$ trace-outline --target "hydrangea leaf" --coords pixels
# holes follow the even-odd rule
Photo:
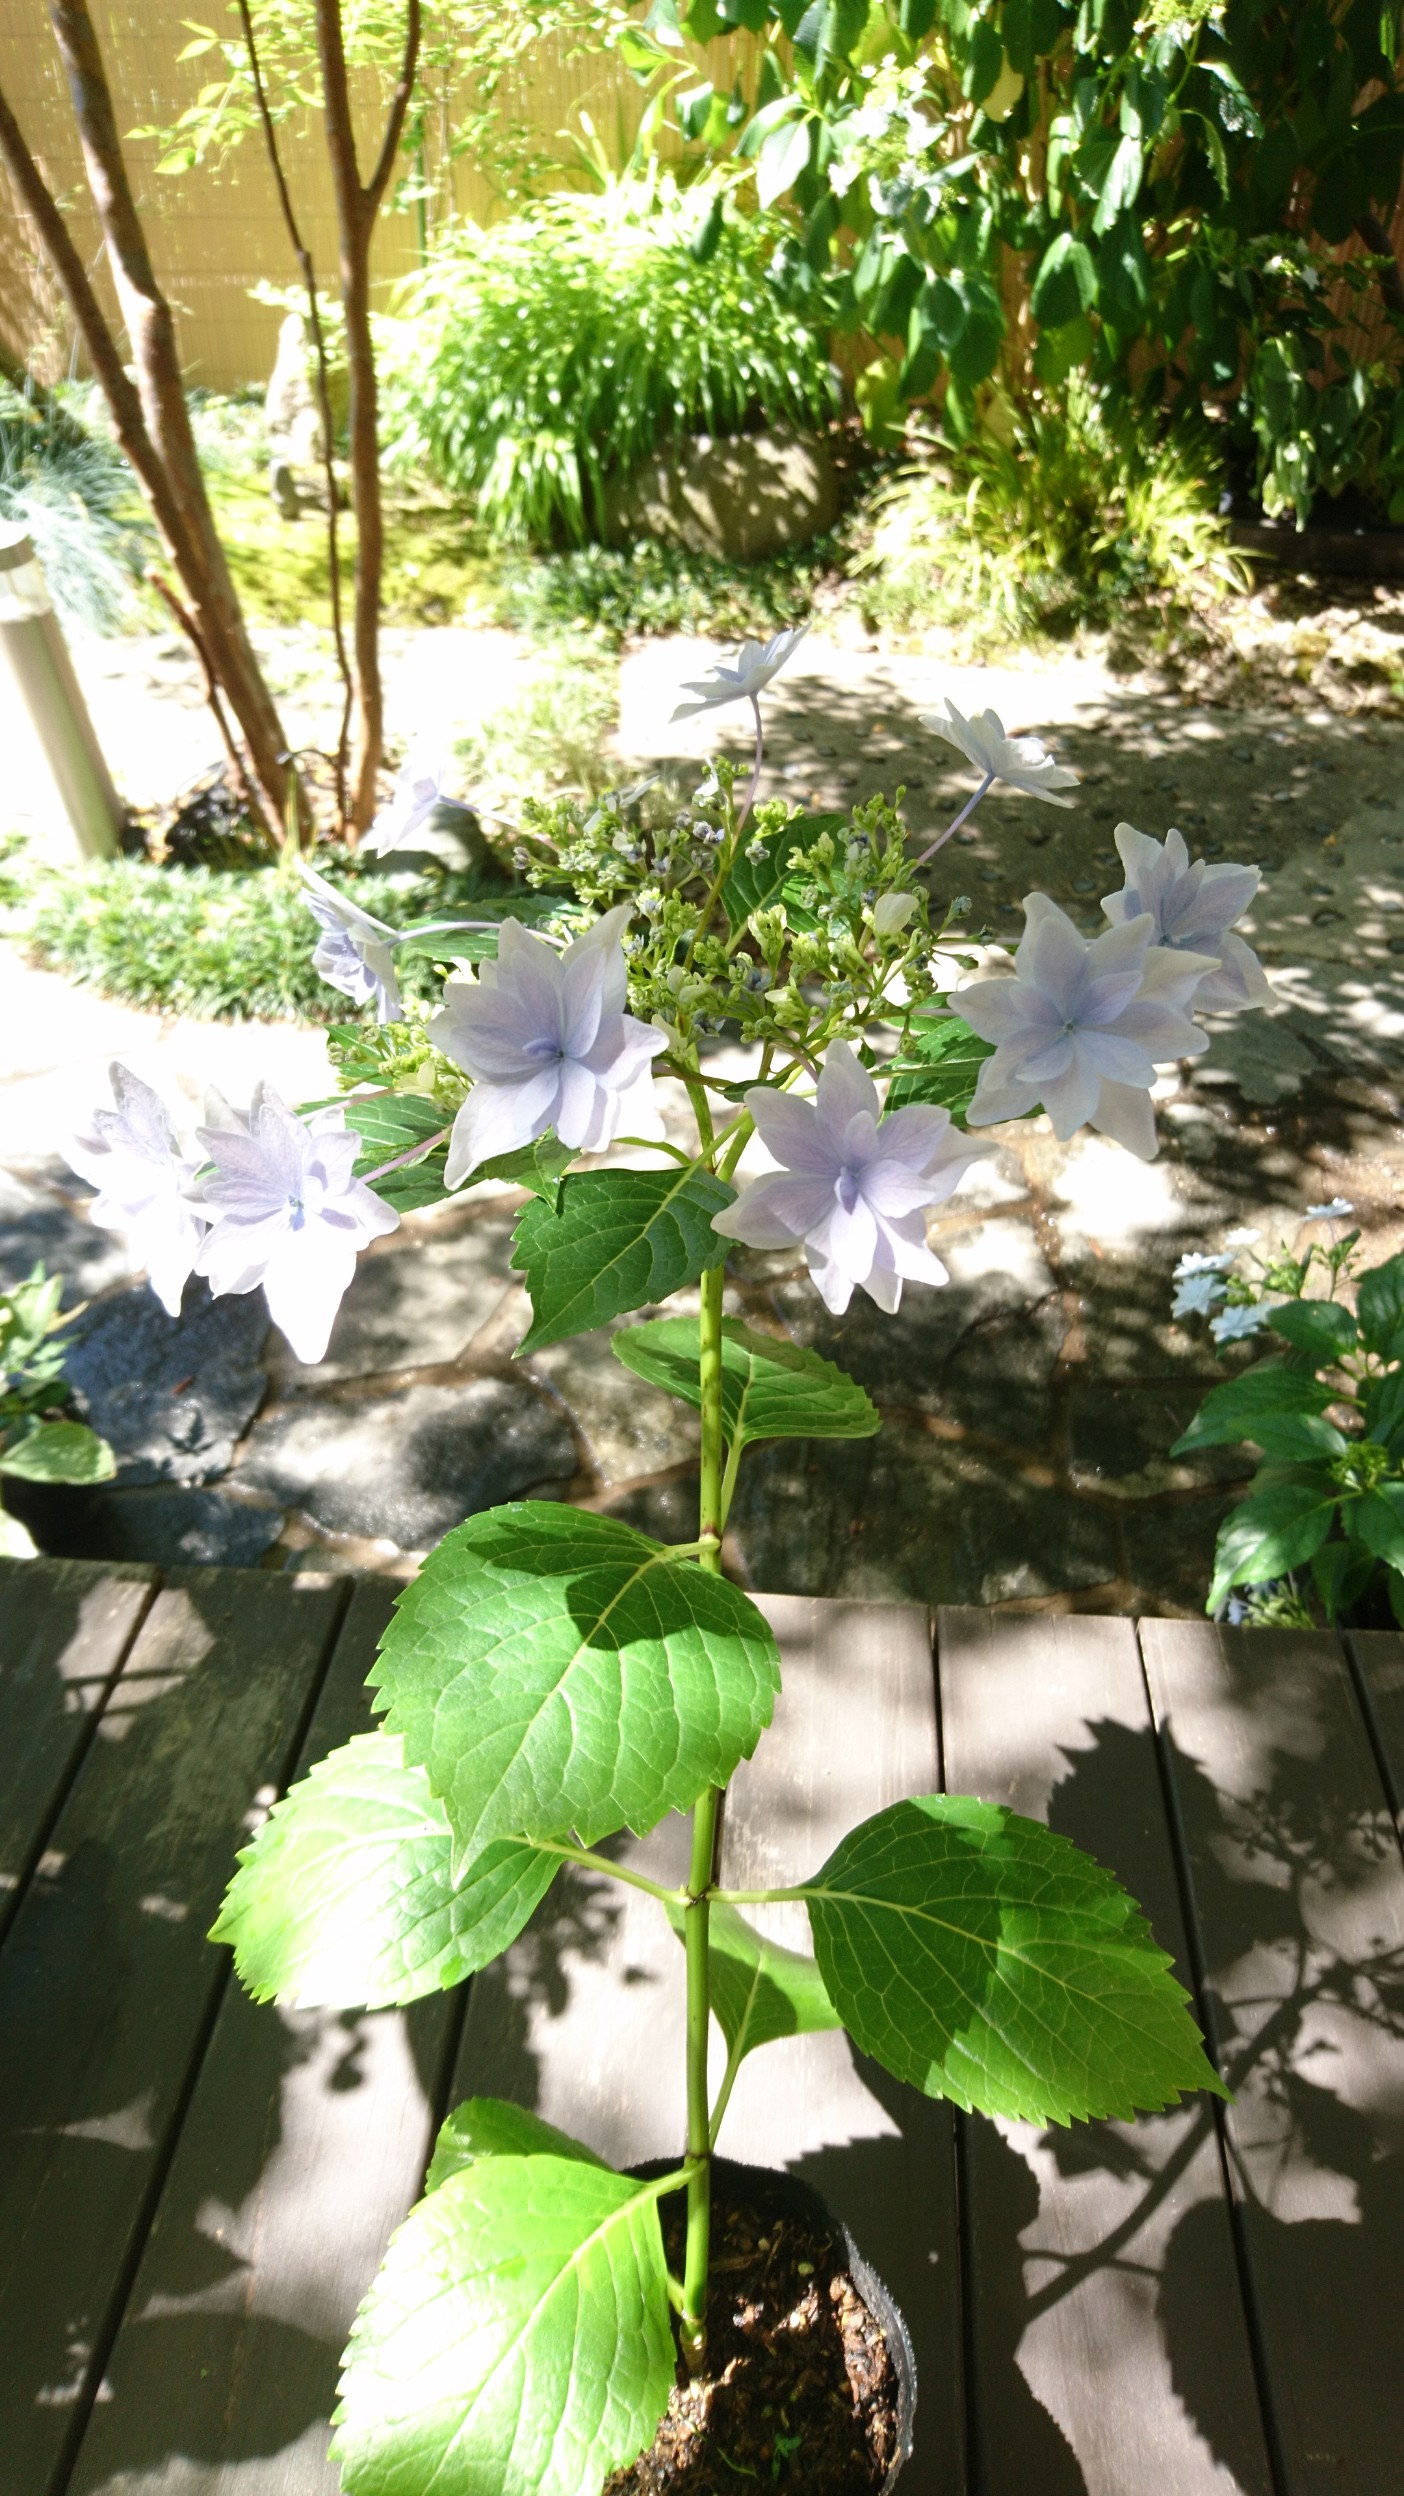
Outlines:
[[[1215,1567],[1206,1609],[1215,1612],[1235,1584],[1263,1584],[1309,1562],[1328,1538],[1340,1503],[1340,1492],[1323,1466],[1306,1479],[1274,1484],[1251,1495],[1232,1510],[1220,1528],[1215,1546]]]
[[[784,1437],[862,1438],[880,1430],[881,1417],[862,1388],[842,1370],[813,1353],[728,1320],[722,1328],[722,1392],[725,1437],[743,1444]],[[701,1408],[699,1331],[695,1319],[660,1319],[627,1329],[613,1338],[612,1350],[624,1364],[648,1382]]]
[[[523,1354],[598,1326],[625,1312],[666,1298],[723,1261],[728,1247],[712,1230],[712,1218],[734,1199],[733,1188],[699,1169],[674,1167],[663,1171],[616,1170],[578,1174],[563,1183],[554,1204],[539,1199],[523,1209],[514,1233],[513,1266],[526,1277],[534,1321],[519,1349]]]
[[[1404,1255],[1397,1255],[1361,1276],[1357,1297],[1360,1332],[1368,1349],[1391,1361],[1404,1357]]]
[[[1355,1349],[1359,1339],[1355,1316],[1341,1304],[1333,1301],[1293,1299],[1272,1308],[1266,1321],[1269,1327],[1310,1358],[1315,1366],[1334,1366],[1344,1354]]]
[[[911,1104],[946,1107],[956,1125],[963,1125],[972,1102],[982,1064],[994,1054],[994,1045],[978,1036],[957,1016],[919,1022],[910,1036],[915,1058],[901,1061],[890,1077],[886,1106],[889,1112]]]
[[[487,2157],[543,2155],[576,2159],[598,2166],[606,2164],[595,2153],[530,2111],[509,2101],[487,2097],[476,2097],[463,2102],[449,2114],[440,2129],[426,2179],[426,2192],[434,2192],[454,2174]]]
[[[0,1448],[0,1474],[37,1482],[88,1484],[111,1479],[117,1470],[112,1448],[87,1425],[73,1421],[39,1422],[24,1435]]]
[[[390,1724],[444,1801],[462,1855],[472,1856],[496,1837],[550,1838],[575,1830],[588,1845],[624,1825],[642,1833],[671,1809],[689,1809],[709,1784],[724,1785],[770,1721],[779,1687],[778,1651],[770,1628],[745,1593],[615,1520],[551,1503],[523,1502],[478,1514],[444,1538],[400,1599],[371,1676]]]
[[[1215,1445],[1234,1445],[1248,1439],[1262,1445],[1259,1432],[1292,1417],[1321,1415],[1334,1399],[1332,1388],[1306,1373],[1261,1363],[1240,1376],[1212,1389],[1191,1423],[1171,1449],[1172,1456]]]
[[[594,2496],[608,2476],[650,2445],[673,2385],[675,2361],[656,2188],[572,2158],[500,2156],[474,2161],[422,2201],[396,2234],[358,2315],[346,2355],[332,2454],[347,2496],[407,2496],[431,2489],[439,2496]]]
[[[348,1122],[364,1139],[354,1175],[369,1182],[376,1170],[442,1133],[451,1121],[442,1108],[416,1095],[380,1095],[344,1101]],[[522,1149],[482,1164],[474,1173],[474,1184],[487,1177],[526,1187],[554,1203],[562,1175],[573,1156],[550,1132]],[[445,1182],[448,1145],[444,1140],[416,1160],[374,1182],[376,1193],[402,1213],[445,1201],[450,1193]]]
[[[798,815],[776,832],[743,847],[723,884],[721,897],[732,929],[741,927],[756,912],[784,900],[791,927],[812,928],[818,924],[813,912],[798,899],[798,888],[805,882],[803,871],[790,865],[795,852],[808,852],[826,833],[837,838],[847,835],[847,819],[839,814]]]
[[[451,1829],[443,1805],[434,1798],[423,1768],[405,1765],[402,1744],[392,1733],[379,1731],[356,1737],[321,1762],[277,1804],[240,1861],[210,1938],[233,1946],[238,1974],[254,1997],[298,2007],[379,2007],[403,2004],[458,1982],[496,1957],[520,1932],[549,1886],[560,1860],[516,1838],[490,1844],[453,1878]]]
[[[897,1803],[851,1831],[804,1890],[824,1985],[855,2042],[897,2076],[968,2111],[1044,2123],[1131,2115],[1175,2103],[1182,2091],[1204,2088],[1222,2095],[1169,1964],[1133,1901],[1110,1873],[1060,1835],[998,1806],[939,1794]]]
[[[815,1959],[780,1945],[758,1931],[734,1908],[718,1900],[709,1911],[709,1974],[712,2008],[735,2060],[781,2037],[839,2028],[844,2025],[829,1998]],[[684,1937],[684,1916],[681,1907],[669,1906],[669,1919],[680,1940]]]

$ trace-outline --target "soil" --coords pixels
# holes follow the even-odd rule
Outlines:
[[[842,2235],[786,2197],[731,2183],[724,2173],[714,2182],[712,2267],[708,2311],[709,2370],[693,2379],[680,2358],[677,2381],[653,2446],[633,2466],[610,2477],[604,2496],[736,2496],[748,2481],[805,2496],[867,2496],[881,2488],[898,2444],[898,2382],[882,2329],[851,2278]],[[661,2208],[669,2269],[682,2275],[686,2198],[675,2194]]]

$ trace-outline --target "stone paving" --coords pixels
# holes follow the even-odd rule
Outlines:
[[[1261,859],[1268,871],[1253,930],[1281,1000],[1271,1015],[1224,1026],[1205,1061],[1161,1086],[1162,1157],[1145,1167],[1093,1136],[1059,1148],[1043,1121],[1007,1133],[930,1232],[953,1277],[943,1292],[911,1288],[895,1321],[863,1298],[835,1322],[793,1266],[747,1253],[737,1262],[732,1306],[837,1358],[869,1387],[885,1417],[875,1441],[752,1450],[743,1467],[726,1556],[758,1588],[1047,1608],[1195,1612],[1202,1602],[1215,1529],[1244,1466],[1232,1453],[1176,1462],[1167,1452],[1219,1368],[1202,1331],[1169,1322],[1170,1268],[1184,1247],[1214,1245],[1237,1223],[1290,1234],[1306,1204],[1342,1193],[1356,1204],[1374,1256],[1401,1246],[1398,1092],[1404,1045],[1404,728],[1323,709],[1216,710],[1078,655],[1000,673],[852,652],[813,635],[772,701],[769,767],[778,785],[825,806],[905,781],[913,833],[938,829],[968,787],[955,756],[916,724],[938,689],[1048,732],[1089,783],[1074,814],[998,797],[935,864],[934,890],[968,890],[996,939],[1017,931],[1015,900],[1037,883],[1092,927],[1099,895],[1117,880],[1110,830],[1124,816],[1158,835],[1174,820],[1209,854]],[[176,1325],[131,1280],[114,1244],[83,1221],[81,1192],[52,1155],[53,1135],[89,1103],[102,1059],[116,1052],[194,1104],[208,1079],[239,1100],[264,1071],[293,1099],[328,1090],[319,1035],[287,1029],[157,1023],[10,961],[0,968],[6,1004],[0,1099],[0,1280],[43,1255],[91,1299],[71,1373],[122,1459],[115,1486],[83,1495],[29,1495],[31,1529],[49,1549],[402,1572],[451,1524],[480,1506],[522,1494],[574,1500],[678,1539],[695,1530],[695,1425],[613,1359],[604,1333],[516,1361],[527,1301],[507,1262],[515,1200],[485,1189],[414,1217],[364,1257],[321,1366],[301,1368],[250,1301],[212,1305],[193,1289]],[[707,649],[659,642],[625,663],[620,757],[684,761],[706,749],[708,725],[660,726]]]

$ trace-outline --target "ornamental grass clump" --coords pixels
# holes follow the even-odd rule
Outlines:
[[[626,1368],[701,1417],[696,1534],[666,1545],[609,1516],[528,1499],[473,1515],[446,1536],[399,1598],[370,1678],[380,1719],[291,1788],[241,1855],[215,1931],[253,1995],[292,2008],[397,2006],[461,1982],[512,1944],[565,1865],[645,1893],[676,1932],[685,1960],[687,2118],[675,2161],[659,2174],[623,2174],[522,2107],[475,2097],[448,2116],[427,2179],[362,2305],[346,2355],[334,2452],[347,2496],[592,2496],[651,2445],[674,2390],[706,2372],[713,2157],[739,2063],[777,2035],[838,2026],[903,2083],[987,2116],[1044,2125],[1163,2109],[1192,2089],[1222,2094],[1164,1953],[1118,1881],[1064,1837],[996,1805],[931,1792],[878,1811],[816,1865],[800,1840],[782,1884],[738,1891],[720,1878],[719,1820],[728,1782],[769,1726],[781,1684],[778,1645],[760,1608],[722,1572],[723,1538],[747,1448],[776,1438],[866,1438],[881,1424],[862,1387],[820,1356],[726,1314],[730,1244],[801,1253],[831,1312],[865,1292],[883,1311],[948,1279],[925,1228],[984,1150],[979,1128],[1045,1104],[1062,1135],[1090,1123],[1153,1155],[1156,1067],[1205,1046],[1195,996],[1226,968],[1246,991],[1257,966],[1228,936],[1244,887],[1194,877],[1170,843],[1134,845],[1108,933],[1090,940],[1040,895],[1016,956],[977,958],[913,872],[900,815],[880,799],[829,817],[760,798],[763,692],[801,637],[787,631],[691,688],[691,712],[749,703],[757,733],[751,767],[708,764],[691,803],[645,821],[639,789],[526,807],[517,834],[528,890],[506,921],[395,932],[350,920],[322,959],[341,988],[377,987],[380,1015],[342,1040],[344,1099],[294,1116],[264,1088],[246,1118],[220,1104],[188,1148],[129,1076],[102,1126],[105,1218],[125,1202],[152,1267],[200,1271],[217,1292],[259,1289],[304,1360],[319,1357],[361,1244],[470,1179],[512,1180],[524,1191],[512,1256],[532,1303],[526,1351],[629,1317],[611,1341]],[[945,725],[979,774],[1064,805],[1076,780],[1038,742],[948,711]],[[675,1811],[692,1814],[687,1878],[670,1886],[602,1849]],[[432,1020],[394,992],[393,962],[407,943],[430,949],[451,974]],[[806,1906],[813,1956],[772,1945],[751,1914],[785,1900]],[[660,1073],[684,1087],[694,1126],[686,1143],[665,1133],[654,1089]],[[398,833],[434,780],[416,762],[390,815]],[[711,1041],[749,1051],[750,1077],[721,1076]],[[697,1316],[637,1315],[681,1290],[697,1293]],[[674,2195],[686,2218],[670,2262],[659,2207]],[[711,2018],[727,2045],[720,2089],[708,2088]]]
[[[654,168],[608,182],[598,195],[558,194],[491,228],[458,227],[402,291],[398,319],[382,333],[390,429],[402,465],[425,459],[445,486],[469,501],[492,536],[514,543],[580,545],[602,534],[606,480],[626,474],[660,443],[688,433],[735,435],[755,421],[813,427],[833,412],[834,384],[823,331],[786,300],[770,269],[783,230],[775,219],[727,214],[720,196],[696,185],[685,190]]]

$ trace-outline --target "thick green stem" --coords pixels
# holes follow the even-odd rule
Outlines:
[[[715,1877],[721,1791],[711,1787],[695,1807],[684,1927],[687,1997],[687,2142],[688,2204],[684,2291],[678,2336],[690,2371],[700,2372],[706,2356],[705,2322],[710,2239],[711,2129],[708,2098],[708,2061],[710,1998],[708,1954],[710,1893]],[[723,1509],[721,1359],[724,1269],[720,1266],[702,1276],[700,1329],[701,1463],[698,1566],[719,1574]]]

